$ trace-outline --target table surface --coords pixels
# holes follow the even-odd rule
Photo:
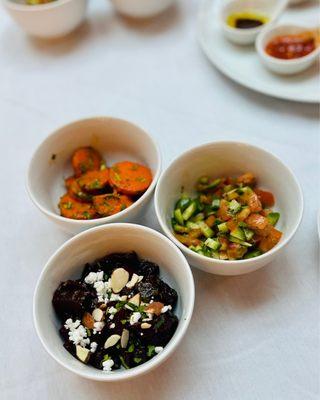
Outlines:
[[[0,391],[2,399],[44,399],[181,400],[209,399],[222,400],[306,400],[319,398],[318,251],[316,216],[318,207],[319,155],[318,107],[278,100],[254,93],[228,80],[210,65],[197,45],[195,28],[198,0],[186,0],[159,18],[143,23],[129,22],[117,16],[106,1],[91,1],[87,21],[75,34],[50,44],[26,37],[4,12],[0,10],[0,105],[1,171],[0,176],[2,217],[0,246],[1,262],[0,296],[3,307],[1,314]],[[160,142],[165,168],[173,158],[194,145],[218,139],[236,139],[259,145],[273,152],[292,168],[303,188],[305,199],[304,217],[296,236],[277,260],[265,268],[246,276],[232,277],[219,277],[193,270],[196,287],[195,312],[187,335],[174,355],[167,362],[150,374],[129,382],[118,384],[95,383],[82,379],[63,369],[43,349],[35,333],[32,318],[32,296],[37,279],[47,259],[68,237],[37,211],[26,195],[25,176],[30,157],[38,144],[55,128],[75,119],[93,115],[108,115],[122,117],[141,125]],[[140,223],[159,229],[152,208]]]

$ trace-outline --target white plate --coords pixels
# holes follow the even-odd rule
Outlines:
[[[231,43],[224,37],[219,25],[219,21],[217,13],[222,0],[217,1],[209,0],[205,0],[200,10],[198,22],[198,40],[204,52],[212,63],[223,73],[231,79],[246,87],[261,93],[279,98],[295,101],[310,103],[320,103],[320,97],[319,63],[317,63],[305,72],[292,76],[279,76],[269,71],[261,63],[255,50],[254,46],[239,46]],[[311,1],[300,6],[290,7],[279,20],[279,22],[293,22],[302,23],[308,26],[317,26],[317,21],[318,9],[319,3]]]

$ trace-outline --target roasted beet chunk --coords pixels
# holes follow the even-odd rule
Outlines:
[[[178,297],[177,292],[167,284],[164,282],[160,280],[160,290],[159,288],[160,294],[160,300],[163,304],[168,305],[172,305],[170,306],[174,307],[177,301]]]
[[[139,264],[139,260],[135,252],[129,252],[127,253],[114,253],[97,260],[90,264],[86,264],[86,265],[81,278],[82,280],[91,272],[104,271],[106,274],[111,275],[112,271],[117,268],[123,268],[127,270],[130,275],[137,271]]]
[[[146,260],[142,260],[140,263],[139,268],[139,275],[141,275],[145,277],[154,276],[158,276],[159,274],[159,266],[156,264]]]
[[[144,334],[141,338],[145,344],[148,344],[156,346],[165,346],[169,342],[173,335],[177,327],[178,323],[178,319],[171,311],[167,311],[159,316],[155,317],[151,324],[152,325],[149,329],[145,329],[141,330],[139,325],[134,326],[133,329],[138,336],[140,331]]]
[[[60,319],[64,321],[68,317],[81,319],[84,312],[92,309],[93,307],[95,296],[94,289],[89,288],[81,282],[77,281],[73,281],[69,280],[60,284],[58,288],[54,293],[52,303],[55,310]]]
[[[137,289],[140,294],[142,301],[149,303],[152,300],[156,301],[160,301],[159,287],[159,283],[160,281],[157,277],[151,276],[138,283],[137,288]]]
[[[150,276],[145,279],[138,284],[137,288],[140,293],[141,297],[144,302],[149,302],[152,300],[161,302],[166,305],[170,305],[175,306],[177,299],[177,292],[159,278],[156,276]]]

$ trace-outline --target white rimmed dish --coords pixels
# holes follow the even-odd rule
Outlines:
[[[271,262],[284,248],[293,237],[301,221],[303,210],[303,199],[302,192],[298,183],[292,172],[274,155],[258,147],[246,143],[227,141],[208,143],[192,149],[177,157],[161,175],[155,193],[155,208],[158,220],[164,233],[182,250],[191,265],[206,272],[221,275],[238,275],[248,273],[256,270]],[[175,203],[179,199],[182,186],[189,195],[195,194],[194,186],[199,177],[205,175],[214,177],[229,176],[236,176],[249,170],[258,178],[258,186],[263,189],[271,191],[275,196],[276,202],[274,210],[279,211],[281,216],[277,229],[283,232],[281,240],[272,250],[258,257],[244,260],[228,261],[213,259],[198,254],[188,249],[175,238],[171,226],[171,219]]]
[[[113,224],[93,228],[76,236],[68,241],[58,249],[48,261],[41,274],[35,290],[33,305],[34,322],[37,333],[44,347],[53,358],[64,367],[80,376],[97,381],[121,381],[136,377],[148,372],[158,366],[168,358],[178,346],[186,332],[192,316],[194,301],[194,283],[190,268],[184,256],[172,242],[160,233],[143,226],[131,224]],[[132,251],[136,251],[139,257],[155,262],[160,266],[160,277],[178,292],[178,302],[174,311],[180,320],[176,332],[162,352],[149,361],[135,368],[128,370],[119,370],[108,373],[84,364],[70,355],[64,348],[59,333],[60,324],[56,316],[51,302],[54,291],[63,280],[78,278],[81,274],[84,264],[95,260],[109,253]]]
[[[266,95],[297,102],[314,103],[319,103],[320,99],[319,84],[320,86],[319,64],[316,64],[302,73],[284,77],[270,72],[260,61],[254,46],[239,46],[234,44],[226,38],[222,31],[219,21],[220,1],[204,0],[199,11],[197,33],[198,40],[201,47],[205,54],[213,65],[222,73],[232,80],[243,86],[255,91]],[[305,23],[310,26],[315,26],[317,22],[315,17],[318,13],[317,2],[310,2],[307,7],[289,7],[283,15],[283,19]],[[235,92],[240,88],[233,86]]]
[[[67,35],[79,26],[84,19],[88,0],[57,0],[46,4],[34,5],[27,5],[20,1],[10,0],[1,0],[4,6],[15,21],[28,35],[46,39],[51,39],[61,37]]]
[[[148,133],[139,127],[125,120],[108,117],[94,117],[73,122],[58,129],[46,138],[34,153],[29,166],[27,178],[27,190],[34,204],[52,221],[65,231],[74,234],[97,225],[114,222],[135,222],[139,215],[144,212],[146,207],[150,201],[161,170],[161,157],[157,145]],[[73,174],[71,163],[71,157],[74,150],[82,146],[92,146],[102,154],[108,166],[120,161],[134,161],[147,166],[152,170],[153,181],[145,193],[131,206],[117,214],[107,217],[89,220],[73,220],[61,216],[58,206],[59,199],[66,191],[63,179]]]
[[[119,13],[129,17],[136,18],[147,18],[155,16],[163,12],[171,6],[176,0],[111,0],[114,6]]]
[[[232,0],[226,3],[222,3],[219,15],[221,28],[226,38],[236,44],[243,45],[253,44],[257,36],[264,28],[266,26],[274,22],[280,15],[286,7],[288,3],[288,0]],[[262,25],[255,28],[246,29],[242,29],[231,27],[227,24],[227,18],[232,14],[241,12],[248,12],[268,18],[268,21]]]
[[[315,63],[319,57],[320,53],[320,46],[306,56],[288,60],[280,59],[270,56],[265,50],[268,43],[274,38],[278,36],[296,34],[310,30],[306,27],[292,24],[287,24],[285,25],[273,26],[265,28],[258,36],[256,42],[256,49],[262,63],[273,72],[284,75],[290,75],[299,73],[307,69]]]

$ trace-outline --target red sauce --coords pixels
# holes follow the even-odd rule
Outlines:
[[[303,33],[304,34],[289,35],[285,35],[276,37],[271,40],[267,45],[265,51],[271,56],[276,58],[289,60],[299,58],[307,55],[313,51],[316,47],[315,39],[311,34]]]

